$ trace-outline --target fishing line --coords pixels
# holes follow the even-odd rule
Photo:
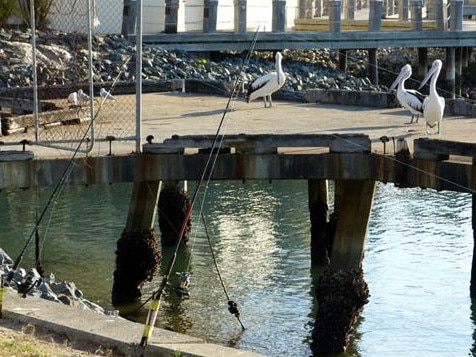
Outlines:
[[[179,232],[179,237],[172,257],[166,270],[158,289],[152,293],[151,303],[144,327],[143,335],[140,342],[140,346],[145,347],[147,344],[153,329],[160,305],[160,299],[169,279],[172,270],[174,266],[178,251],[182,240],[196,200],[198,196],[198,194],[208,172],[209,178],[213,172],[209,168],[215,151],[220,133],[222,127],[232,99],[235,91],[240,80],[239,76],[235,83],[232,93],[229,97],[224,111],[216,131],[210,152],[200,178],[198,182],[191,200],[186,212],[181,228]],[[254,38],[250,46],[249,52],[251,53],[256,43],[259,32],[259,27],[255,32]],[[219,155],[219,150],[216,150],[216,155]]]
[[[103,100],[100,104],[95,114],[92,118],[85,131],[62,174],[51,195],[37,219],[33,228],[21,251],[17,257],[6,279],[5,284],[9,285],[13,278],[14,274],[21,262],[28,246],[36,235],[40,224],[49,208],[56,198],[63,185],[72,172],[75,163],[76,157],[79,152],[82,145],[85,142],[90,129],[101,111],[102,105],[106,99],[104,97]],[[118,79],[122,72],[122,68],[111,86],[111,90],[116,84]],[[130,60],[132,56],[127,59],[126,63]]]
[[[208,243],[212,258],[217,274],[225,295],[228,301],[228,306],[229,312],[235,316],[239,322],[243,330],[245,330],[244,326],[240,319],[240,313],[237,307],[237,305],[230,297],[227,290],[220,272],[215,254],[213,248],[208,230],[204,215],[202,213],[201,215]]]

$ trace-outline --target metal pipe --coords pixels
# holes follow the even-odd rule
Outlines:
[[[142,0],[138,0],[136,3],[137,9],[136,13],[137,18],[136,23],[136,152],[141,153],[142,122]]]

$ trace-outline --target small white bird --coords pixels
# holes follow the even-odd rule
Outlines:
[[[441,134],[441,121],[444,113],[445,105],[445,99],[438,95],[436,88],[436,83],[442,67],[442,61],[438,59],[434,60],[431,68],[421,83],[420,88],[422,88],[431,77],[430,85],[429,94],[425,99],[423,103],[423,113],[426,123],[426,134],[430,134],[430,128],[434,128],[438,124],[437,134]]]
[[[79,104],[77,92],[73,92],[69,94],[67,99],[69,104],[76,106],[80,105]]]
[[[84,93],[82,89],[80,89],[76,92],[73,92],[69,94],[67,99],[68,103],[72,106],[79,106],[86,103],[90,101],[90,96],[85,93]]]
[[[99,93],[102,98],[107,100],[111,100],[115,101],[116,99],[111,93],[104,88],[101,88]]]
[[[405,81],[412,76],[412,69],[410,64],[407,64],[402,67],[400,72],[398,76],[389,88],[390,93],[398,84],[396,96],[401,106],[410,111],[411,115],[410,125],[414,120],[416,115],[416,121],[414,122],[418,124],[419,116],[423,114],[423,102],[426,96],[416,90],[410,89],[405,89]]]
[[[279,52],[277,52],[275,58],[275,63],[276,71],[269,73],[258,78],[252,82],[248,89],[246,98],[248,103],[256,98],[263,97],[264,103],[265,108],[272,108],[272,94],[280,89],[284,85],[286,78],[286,76],[282,68],[281,61],[282,63],[282,54]]]
[[[79,89],[77,92],[77,98],[79,102],[79,103],[84,102],[90,101],[90,96],[85,93],[84,93],[82,89]]]

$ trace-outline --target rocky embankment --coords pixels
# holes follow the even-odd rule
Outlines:
[[[3,278],[2,281],[7,286],[6,288],[15,290],[24,297],[30,296],[40,298],[59,303],[80,308],[80,309],[91,310],[108,315],[118,315],[118,311],[109,311],[85,298],[81,290],[72,282],[63,281],[59,282],[55,280],[54,274],[39,274],[36,268],[27,269],[20,267],[13,271],[12,267],[14,262],[2,248],[0,248],[0,274]],[[7,280],[11,277],[10,281]]]
[[[367,76],[368,72],[367,50],[347,51],[348,68],[345,72],[338,69],[339,58],[336,50],[283,50],[283,66],[288,78],[282,91],[298,98],[305,89],[330,89],[376,91],[385,91],[397,75],[402,65],[406,63],[417,64],[417,53],[415,49],[381,49],[377,52],[379,68],[379,85],[372,84]],[[143,45],[143,79],[156,80],[187,79],[212,80],[233,84],[241,73],[244,81],[250,81],[262,74],[273,69],[274,63],[271,52],[254,52],[247,64],[243,62],[247,54],[226,52],[215,53],[206,58],[201,54],[181,52],[171,52],[155,47]],[[85,82],[88,77],[88,57],[89,53],[86,35],[55,32],[39,32],[37,38],[36,58],[38,83],[42,86],[67,86]],[[95,82],[109,82],[117,79],[121,81],[135,81],[135,46],[129,40],[119,35],[94,36],[92,52]],[[33,81],[31,35],[28,31],[12,30],[0,30],[0,90],[15,87],[31,86]],[[432,49],[429,53],[429,61],[436,57],[444,58],[444,52]],[[465,86],[471,88],[465,91],[468,97],[473,83],[467,82]],[[410,80],[408,85],[412,87]]]

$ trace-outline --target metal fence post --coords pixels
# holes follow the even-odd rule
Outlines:
[[[165,25],[164,32],[167,33],[177,33],[178,23],[179,0],[166,0],[165,3]]]
[[[272,31],[275,32],[285,32],[286,26],[286,0],[273,0],[272,26]]]
[[[203,28],[203,32],[207,33],[212,32],[216,32],[217,24],[217,16],[218,0],[205,0],[204,3],[204,9]]]
[[[247,26],[247,0],[234,0],[234,31],[237,32],[241,33],[246,32]]]

